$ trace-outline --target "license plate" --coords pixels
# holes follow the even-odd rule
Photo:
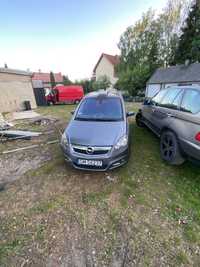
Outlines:
[[[80,165],[91,166],[102,167],[103,163],[102,161],[94,160],[88,160],[82,159],[78,159],[78,164]]]

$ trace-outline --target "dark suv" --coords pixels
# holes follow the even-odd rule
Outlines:
[[[200,163],[200,87],[194,86],[178,86],[176,87],[171,87],[161,90],[153,99],[145,101],[143,106],[136,116],[136,122],[138,126],[146,126],[151,129],[154,133],[160,137],[160,150],[162,159],[173,165],[181,165],[187,157]]]

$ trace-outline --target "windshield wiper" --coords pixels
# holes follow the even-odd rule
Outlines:
[[[117,119],[107,118],[88,118],[80,117],[76,117],[75,120],[84,121],[95,121],[99,122],[97,121],[104,122],[112,122],[121,121],[121,119]]]

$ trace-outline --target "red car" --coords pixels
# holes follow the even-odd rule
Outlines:
[[[68,86],[61,85],[57,85],[53,90],[46,91],[46,99],[48,104],[67,103],[69,103],[78,104],[84,96],[83,86],[72,85]]]

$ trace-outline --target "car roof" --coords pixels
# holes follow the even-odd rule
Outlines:
[[[200,86],[198,85],[191,85],[177,86],[172,86],[174,85],[164,88],[166,89],[174,88],[189,89],[195,89],[200,90]]]
[[[96,91],[86,94],[88,95],[84,96],[87,98],[91,98],[106,97],[111,97],[122,98],[121,92],[114,89],[102,90],[104,89]]]

